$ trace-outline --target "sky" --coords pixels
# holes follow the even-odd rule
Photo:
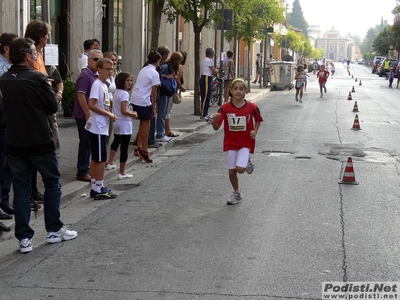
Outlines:
[[[382,0],[378,1],[358,0],[299,0],[304,16],[309,25],[319,25],[322,32],[329,30],[333,27],[343,35],[349,33],[358,35],[363,40],[369,28],[374,27],[381,23],[381,18],[388,21],[388,24],[393,25],[393,20],[394,16],[391,12],[396,5],[396,0]],[[287,0],[288,10],[292,9],[293,0]]]

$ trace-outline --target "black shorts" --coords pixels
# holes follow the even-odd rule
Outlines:
[[[150,120],[152,117],[152,105],[144,107],[144,106],[133,105],[133,110],[137,112],[138,118],[140,120]]]
[[[106,162],[107,160],[107,152],[106,139],[106,135],[95,134],[90,132],[89,133],[91,149],[91,160],[95,161],[96,162]]]

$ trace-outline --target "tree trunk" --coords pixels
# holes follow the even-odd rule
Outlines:
[[[252,68],[250,56],[251,43],[249,41],[247,44],[247,62],[248,60],[247,69],[248,67],[247,74],[247,83],[248,88],[247,90],[249,94],[251,92],[251,88],[250,84],[251,80],[251,66]]]
[[[163,8],[164,8],[164,1],[166,0],[154,0],[156,3],[156,8],[155,15],[153,19],[152,33],[151,46],[151,50],[156,50],[158,47],[159,36],[160,26]]]
[[[201,29],[193,23],[194,35],[194,63],[195,67],[194,72],[194,96],[194,115],[200,116],[199,115],[201,114],[200,95],[199,85],[200,77],[200,40]]]

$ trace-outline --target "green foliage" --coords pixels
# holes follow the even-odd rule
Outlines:
[[[385,54],[386,55],[391,47],[395,47],[397,46],[397,42],[393,35],[392,31],[392,27],[393,26],[389,25],[388,26],[384,28],[382,32],[380,32],[373,42],[372,46],[374,51]]]
[[[166,16],[168,22],[173,23],[177,17],[177,16],[181,15],[185,22],[192,22],[195,27],[199,27],[200,31],[205,26],[212,26],[214,18],[221,20],[220,16],[216,13],[215,9],[216,0],[168,0],[166,7],[163,12]]]
[[[287,19],[287,24],[295,28],[301,29],[303,34],[307,37],[308,37],[308,29],[309,25],[307,21],[305,20],[301,6],[299,0],[294,0],[292,12],[288,14]]]
[[[76,84],[75,82],[68,79],[64,79],[63,82],[64,88],[62,98],[62,104],[65,118],[66,117],[72,117],[76,91]]]
[[[233,30],[236,31],[239,39],[243,39],[248,47],[257,39],[265,40],[265,32],[264,28],[271,26],[275,23],[280,23],[284,21],[283,14],[283,9],[280,5],[280,2],[275,0],[250,0],[242,2],[234,1],[230,1],[230,6],[233,10],[234,16]]]

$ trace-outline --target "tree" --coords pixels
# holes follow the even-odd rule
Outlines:
[[[163,11],[166,15],[168,22],[173,23],[180,14],[186,22],[191,22],[193,26],[194,36],[194,54],[195,74],[194,78],[195,82],[194,87],[194,115],[200,115],[201,111],[200,106],[200,93],[199,89],[200,71],[200,45],[201,47],[200,38],[201,32],[204,27],[211,27],[214,20],[220,20],[220,17],[216,13],[215,0],[169,0],[166,7]]]
[[[155,15],[153,19],[152,30],[151,49],[152,50],[156,50],[158,47],[159,35],[161,18],[164,6],[165,0],[153,0],[151,1],[155,3]]]
[[[391,47],[396,47],[397,43],[392,33],[392,27],[393,26],[389,25],[388,26],[384,28],[382,32],[381,31],[375,39],[372,46],[375,52],[382,53],[382,54],[386,55]]]
[[[249,0],[238,3],[239,1],[229,3],[233,11],[234,19],[232,31],[225,33],[228,40],[236,34],[238,39],[244,41],[247,49],[250,49],[252,44],[257,40],[265,40],[265,28],[271,26],[275,23],[284,22],[283,13],[283,9],[280,5],[279,1],[273,0]],[[248,70],[247,75],[249,91],[250,93],[250,70],[251,66],[250,57],[248,54],[247,59]]]
[[[308,29],[309,25],[307,21],[305,20],[299,0],[294,0],[293,4],[293,8],[291,13],[288,13],[287,18],[287,24],[295,28],[301,29],[303,33],[307,38],[308,36]]]

